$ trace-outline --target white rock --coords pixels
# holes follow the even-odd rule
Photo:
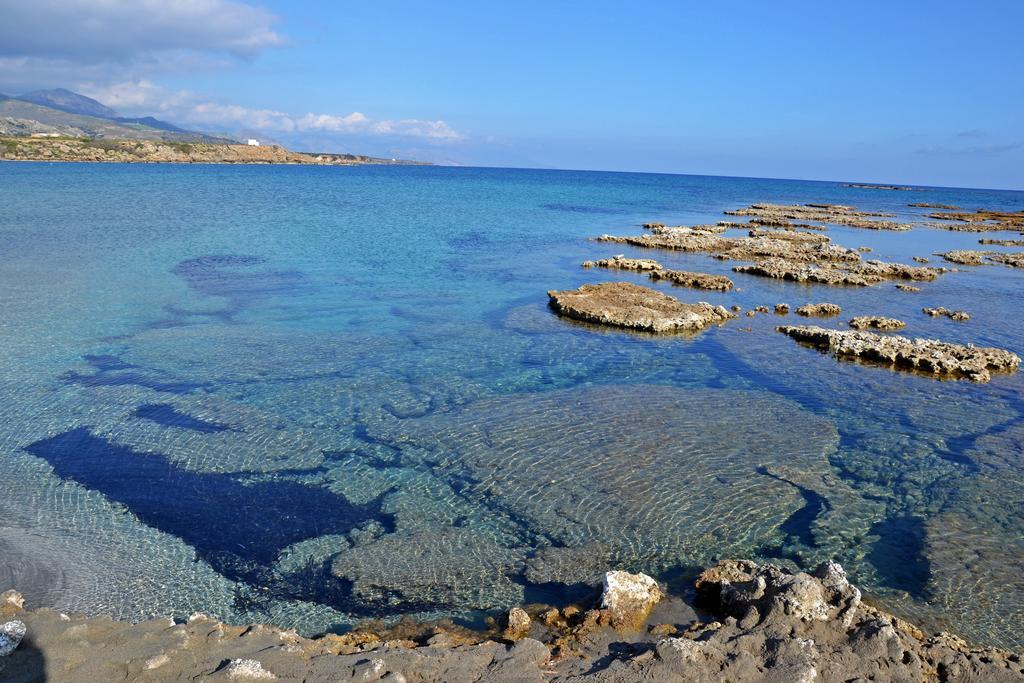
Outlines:
[[[20,644],[26,633],[26,625],[17,619],[0,624],[0,657],[4,657],[10,655]]]
[[[259,661],[250,659],[232,659],[226,668],[227,677],[231,679],[270,680],[276,679],[275,675],[265,669]]]
[[[664,596],[655,579],[645,574],[633,574],[623,571],[610,571],[605,574],[602,598],[602,608],[610,611],[613,626],[638,626],[649,614],[651,610]]]

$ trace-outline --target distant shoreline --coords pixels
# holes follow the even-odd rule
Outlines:
[[[59,137],[47,138],[0,136],[0,161],[11,161],[103,163],[208,164],[239,165],[310,165],[333,166],[376,165],[432,165],[428,162],[397,159],[390,159],[351,154],[294,152],[276,145],[259,145],[170,142],[162,141]]]

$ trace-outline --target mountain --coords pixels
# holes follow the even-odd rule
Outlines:
[[[144,117],[117,117],[114,120],[120,123],[127,124],[137,124],[165,131],[185,133],[190,132],[175,125],[155,118],[150,116]]]
[[[21,98],[0,99],[0,135],[22,136],[37,133],[49,133],[73,137],[110,138],[134,140],[156,140],[182,142],[233,143],[233,140],[180,129],[170,124],[150,118],[121,120],[74,113],[66,110],[32,103]]]
[[[96,100],[62,88],[48,90],[38,90],[19,96],[18,99],[28,102],[68,113],[112,120],[118,117],[117,112]]]

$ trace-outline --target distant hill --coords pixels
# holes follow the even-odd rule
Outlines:
[[[112,138],[130,140],[147,140],[228,144],[235,141],[229,139],[185,130],[150,117],[138,118],[100,117],[67,111],[76,102],[87,108],[89,101],[108,111],[114,112],[94,100],[65,91],[42,91],[46,93],[68,93],[80,99],[65,97],[63,103],[66,108],[62,109],[30,102],[22,98],[8,98],[0,100],[0,135],[22,136],[36,134],[57,134],[71,137]]]
[[[39,90],[21,95],[17,99],[68,113],[106,119],[115,119],[119,116],[116,111],[94,99],[62,88],[48,90]]]

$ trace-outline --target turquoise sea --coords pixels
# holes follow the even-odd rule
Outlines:
[[[617,278],[648,285],[683,299],[744,307],[829,301],[842,305],[843,317],[818,324],[843,326],[852,315],[881,314],[904,319],[910,335],[1024,351],[1024,271],[1002,266],[961,267],[909,294],[886,283],[868,289],[807,286],[730,273],[734,263],[700,255],[655,253],[592,241],[597,235],[639,233],[641,222],[712,223],[750,202],[831,202],[896,213],[898,220],[926,221],[917,201],[1022,211],[1024,193],[928,188],[905,192],[850,188],[838,183],[649,174],[425,167],[184,166],[4,163],[0,172],[0,589],[17,588],[32,605],[133,619],[204,612],[233,622],[266,621],[310,633],[347,628],[363,619],[449,616],[471,623],[514,604],[580,600],[608,567],[644,570],[680,588],[695,569],[719,557],[752,557],[807,566],[829,557],[841,561],[872,601],[931,628],[954,630],[974,642],[1024,648],[1024,374],[998,375],[988,384],[946,381],[833,359],[778,334],[775,314],[739,319],[690,337],[657,337],[598,329],[561,320],[548,309],[546,291]],[[902,261],[1017,233],[953,233],[924,226],[900,234],[832,226],[826,234],[845,247],[872,247],[871,258]],[[640,274],[581,269],[580,262],[618,253],[655,258],[670,267],[731,275],[739,291],[701,292],[652,283]],[[968,310],[969,323],[924,316],[923,305]]]

